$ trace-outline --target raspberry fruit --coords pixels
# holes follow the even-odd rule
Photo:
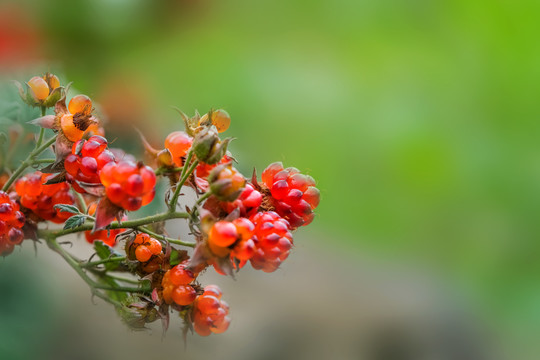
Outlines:
[[[0,256],[5,256],[10,254],[13,250],[15,245],[20,244],[24,239],[24,232],[21,230],[25,223],[25,215],[20,211],[19,204],[11,200],[5,192],[0,191]]]
[[[189,135],[182,131],[177,131],[169,134],[165,141],[165,148],[168,149],[172,156],[174,164],[179,167],[183,166],[183,159],[187,154],[192,145],[193,139]]]
[[[166,303],[169,304],[176,303],[177,305],[184,306],[192,304],[195,300],[197,295],[195,289],[189,284],[193,282],[195,278],[194,273],[189,270],[185,269],[185,264],[183,263],[173,267],[173,268],[166,272],[162,280],[163,292],[163,297]]]
[[[255,254],[255,244],[253,239],[254,225],[248,218],[238,218],[231,222],[225,221],[217,221],[212,227],[208,235],[208,245],[213,254],[219,257],[224,257],[228,255],[241,261],[247,261]]]
[[[271,212],[259,212],[250,218],[255,227],[253,239],[256,247],[254,254],[250,259],[253,268],[267,272],[274,272],[288,256],[293,243],[292,235],[289,229],[289,223],[276,213]]]
[[[197,297],[193,311],[194,330],[201,336],[207,336],[213,333],[219,334],[224,332],[228,329],[231,320],[228,316],[229,312],[229,307],[227,303],[221,299],[221,290],[215,285],[208,285],[204,290],[203,294]]]
[[[66,177],[76,191],[80,193],[85,193],[85,191],[76,181],[88,184],[101,184],[99,173],[104,166],[109,163],[115,161],[115,157],[111,151],[107,150],[107,140],[100,136],[93,136],[86,140],[79,140],[73,145],[71,154],[67,156],[64,162],[64,167],[67,173]]]
[[[151,238],[148,234],[142,233],[138,233],[132,245],[132,249],[134,249],[135,258],[140,262],[145,262],[149,261],[152,256],[158,255],[162,252],[162,248],[161,244],[158,240]]]
[[[70,187],[65,181],[57,184],[45,185],[48,179],[55,175],[49,176],[38,171],[34,173],[26,175],[18,180],[15,185],[16,192],[21,197],[20,202],[22,206],[29,209],[39,217],[44,220],[51,221],[57,223],[62,223],[74,214],[67,212],[63,212],[53,207],[58,204],[64,204],[75,205],[75,198],[69,191]]]
[[[288,168],[284,169],[282,163],[278,162],[270,165],[262,172],[262,182],[267,187],[271,194],[273,204],[276,212],[287,220],[293,229],[298,227],[307,225],[312,222],[314,215],[313,210],[318,206],[320,197],[319,191],[315,186],[315,182],[311,176],[301,174],[296,168]]]
[[[109,246],[114,247],[116,244],[116,239],[117,235],[126,230],[124,229],[112,229],[110,230],[99,230],[94,232],[88,231],[85,232],[85,237],[88,243],[93,243],[99,240],[108,245]],[[97,207],[97,203],[92,203],[89,208],[88,214],[92,216],[94,215]],[[127,216],[124,215],[122,219],[124,221],[128,220]]]
[[[142,206],[149,204],[153,199],[155,194],[156,177],[154,172],[151,168],[140,163],[136,164],[130,161],[123,161],[116,163],[111,161],[104,165],[99,174],[101,182],[105,187],[107,198],[114,204],[128,211],[136,211]]]
[[[262,203],[263,196],[260,192],[255,189],[251,184],[247,183],[244,189],[240,195],[235,201],[231,202],[221,202],[220,204],[223,210],[230,214],[233,211],[238,208],[240,212],[240,216],[250,216],[256,213]]]

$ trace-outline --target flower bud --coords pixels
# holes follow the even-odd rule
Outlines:
[[[243,190],[247,181],[242,174],[231,165],[231,162],[226,164],[219,165],[210,172],[208,179],[211,191],[220,201],[232,201],[236,200]]]
[[[198,159],[204,163],[211,165],[218,163],[226,153],[228,145],[233,138],[228,138],[221,141],[219,138],[217,130],[214,125],[202,129],[195,137],[193,144],[194,152]]]

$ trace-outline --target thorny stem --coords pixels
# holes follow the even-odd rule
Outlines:
[[[190,247],[195,247],[196,243],[189,242],[185,242],[179,239],[175,239],[158,234],[152,231],[145,227],[141,226],[136,229],[151,236],[159,240],[161,240],[174,244]]]
[[[190,150],[185,161],[180,178],[179,182],[178,182],[174,193],[169,204],[169,211],[172,212],[176,211],[176,208],[181,190],[189,176],[192,174],[199,162],[200,161],[196,160],[188,167],[187,166],[190,162],[192,158],[193,154],[193,150]]]
[[[54,136],[43,144],[39,146],[36,145],[36,147],[20,165],[11,176],[4,186],[2,190],[6,191],[10,188],[13,183],[23,172],[23,171],[34,163],[36,157],[44,151],[56,141],[56,136]]]
[[[156,222],[173,219],[189,218],[189,214],[184,212],[167,212],[142,218],[123,222],[122,223],[116,222],[111,223],[108,227],[110,229],[114,229],[131,228],[133,229]],[[92,230],[94,225],[85,223],[83,225],[73,228],[55,231],[47,230],[41,230],[37,233],[42,237],[52,236],[56,238],[70,234],[75,233]]]
[[[106,264],[108,263],[121,262],[126,260],[126,256],[114,256],[116,257],[111,257],[109,258],[91,262],[82,262],[81,261],[80,266],[84,268],[91,268],[100,265]]]

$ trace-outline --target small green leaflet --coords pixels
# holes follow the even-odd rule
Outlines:
[[[64,230],[66,230],[79,227],[80,226],[85,222],[86,216],[84,215],[74,215],[66,220],[64,227]]]
[[[55,209],[59,209],[62,212],[67,212],[75,214],[80,214],[80,213],[79,209],[75,206],[66,204],[58,204],[54,206]]]

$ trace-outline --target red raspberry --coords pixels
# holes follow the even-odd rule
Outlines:
[[[193,316],[194,328],[197,333],[202,336],[207,336],[213,333],[222,333],[226,331],[230,324],[230,318],[227,316],[229,312],[229,307],[227,303],[221,299],[221,290],[215,285],[210,285],[205,288],[203,294],[197,297],[193,310]]]
[[[238,208],[240,212],[240,216],[250,216],[256,213],[262,203],[263,198],[261,193],[255,189],[251,184],[247,183],[244,189],[240,195],[235,201],[231,202],[221,202],[220,205],[227,213],[231,213],[233,211]]]
[[[258,270],[262,270],[266,272],[274,272],[288,256],[293,243],[292,234],[288,229],[290,224],[275,212],[259,212],[250,218],[255,227],[253,239],[255,243],[256,250],[250,261],[253,267]]]
[[[166,303],[170,304],[175,303],[181,306],[191,305],[196,299],[196,290],[189,284],[193,282],[196,277],[194,273],[189,270],[185,269],[185,264],[183,263],[174,267],[166,272],[162,280],[163,292],[163,297]]]
[[[72,154],[68,155],[64,162],[64,166],[67,173],[66,177],[76,191],[82,193],[86,192],[76,181],[88,184],[101,184],[99,173],[104,166],[110,162],[115,162],[114,154],[107,149],[107,140],[100,136],[93,136],[86,140],[81,140],[75,143],[72,148]]]
[[[110,230],[101,230],[93,232],[89,231],[85,231],[85,237],[87,241],[92,244],[96,241],[100,240],[104,243],[112,247],[116,245],[116,236],[126,229],[112,229]],[[95,214],[97,203],[92,203],[89,208],[88,213],[91,216]],[[126,221],[128,218],[125,214],[121,220]]]
[[[67,212],[63,212],[53,207],[58,204],[64,204],[75,205],[75,197],[69,192],[70,186],[65,182],[49,185],[44,185],[51,176],[42,173],[38,171],[34,173],[25,175],[16,182],[15,187],[17,194],[21,197],[20,201],[21,205],[33,211],[36,215],[42,219],[58,223],[62,223],[74,214]]]
[[[24,232],[21,230],[25,223],[25,215],[20,211],[19,204],[11,200],[5,192],[0,191],[0,256],[5,256],[10,254],[13,250],[15,245],[20,244],[24,239]]]
[[[192,144],[193,139],[189,135],[182,131],[176,131],[168,135],[165,141],[165,148],[168,149],[172,156],[174,164],[179,167],[183,166],[183,159],[187,154]]]
[[[137,260],[141,262],[145,262],[149,261],[152,256],[158,255],[162,252],[162,248],[161,244],[158,240],[151,238],[148,234],[142,233],[138,233],[133,243],[133,247],[135,252],[135,256]]]
[[[101,183],[105,186],[108,199],[114,204],[129,211],[135,211],[148,204],[153,200],[155,193],[156,176],[151,168],[140,163],[136,164],[130,161],[122,161],[118,163],[110,162],[105,165],[100,172],[100,177]]]
[[[290,168],[284,169],[282,163],[278,162],[270,165],[262,172],[262,181],[270,191],[273,201],[275,207],[275,211],[287,220],[293,229],[298,227],[307,225],[312,222],[314,215],[313,210],[318,206],[320,198],[319,190],[315,186],[315,182],[311,176],[301,174],[296,168]]]
[[[248,218],[238,218],[231,222],[225,221],[217,221],[212,227],[208,235],[208,245],[213,254],[219,257],[224,257],[230,254],[231,257],[238,259],[242,261],[247,261],[255,253],[255,245],[252,239],[254,228],[254,226]]]

